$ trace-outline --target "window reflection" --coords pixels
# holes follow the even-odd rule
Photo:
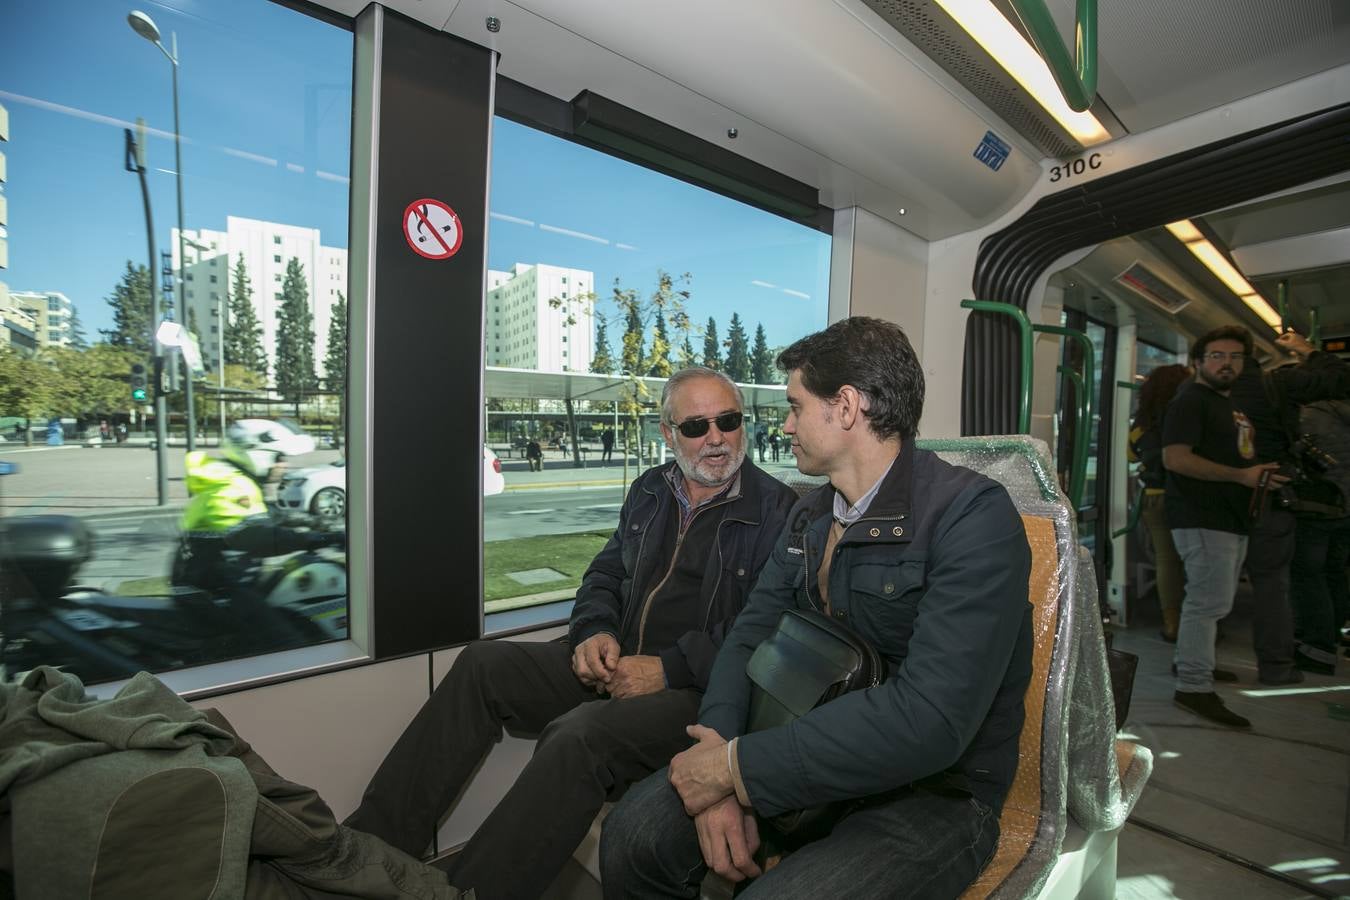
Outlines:
[[[0,216],[0,459],[18,469],[0,478],[0,601],[3,605],[1,662],[10,677],[37,664],[62,665],[91,682],[346,637],[347,613],[343,444],[347,368],[346,261],[353,41],[351,33],[264,0],[200,0],[189,11],[156,3],[128,28],[128,6],[108,0],[14,0],[0,13]]]
[[[777,353],[795,339],[826,326],[830,237],[817,230],[499,117],[494,124],[487,294],[485,300],[485,435],[501,471],[502,491],[484,498],[485,601],[489,613],[571,597],[586,568],[613,531],[627,485],[645,468],[671,459],[660,434],[657,406],[665,377],[686,365],[707,365],[726,372],[745,388],[747,433],[756,463],[770,470],[794,467],[781,427],[786,412],[782,374],[772,365]]]

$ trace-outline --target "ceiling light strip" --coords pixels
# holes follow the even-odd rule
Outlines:
[[[1278,332],[1283,328],[1280,315],[1249,283],[1229,260],[1187,219],[1165,225],[1167,230],[1185,245],[1190,252],[1268,325]]]
[[[1082,145],[1091,146],[1111,139],[1110,134],[1090,112],[1075,112],[1068,106],[1045,60],[1009,21],[987,0],[934,0],[938,5],[990,55],[1038,104]]]

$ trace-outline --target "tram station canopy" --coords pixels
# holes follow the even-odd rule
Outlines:
[[[653,406],[657,405],[667,379],[652,377],[632,378],[628,376],[572,372],[562,373],[510,368],[486,367],[484,397],[498,399],[540,399],[603,402],[620,401],[630,398],[634,381],[642,383],[646,391],[645,404]],[[763,385],[741,384],[746,408],[786,406],[786,384]]]

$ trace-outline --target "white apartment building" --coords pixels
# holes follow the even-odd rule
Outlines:
[[[24,310],[33,320],[36,340],[39,347],[56,346],[70,346],[74,341],[73,323],[74,305],[64,293],[53,291],[9,291],[10,305]]]
[[[209,371],[217,371],[223,347],[222,316],[226,314],[236,261],[242,258],[250,281],[254,311],[263,329],[262,343],[269,362],[269,375],[275,375],[277,317],[288,260],[298,257],[307,283],[314,321],[316,374],[322,379],[332,310],[340,292],[347,295],[347,249],[323,246],[318,229],[229,216],[224,231],[185,229],[186,270],[178,320],[187,325],[189,308],[195,312],[204,364]],[[175,268],[178,266],[178,233],[176,227],[170,236]]]
[[[490,366],[518,368],[552,372],[589,371],[594,352],[594,275],[590,271],[539,264],[518,263],[508,272],[489,270],[486,303],[486,364]]]

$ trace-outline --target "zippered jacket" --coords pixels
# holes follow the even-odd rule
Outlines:
[[[635,480],[621,509],[617,529],[586,571],[576,597],[568,635],[572,647],[601,632],[614,635],[626,654],[637,652],[661,657],[668,688],[705,688],[717,651],[771,553],[797,495],[791,489],[758,468],[747,457],[739,471],[739,494],[720,499],[700,509],[696,516],[717,518],[715,530],[703,521],[697,533],[710,536],[706,546],[684,545],[681,552],[706,560],[697,610],[702,614],[674,630],[665,618],[666,626],[642,633],[644,605],[666,574],[662,564],[671,558],[665,544],[676,540],[671,521],[678,518],[678,501],[666,476],[677,464],[673,462],[647,470]]]
[[[870,642],[888,662],[889,677],[879,686],[842,695],[784,726],[744,735],[751,691],[745,667],[756,646],[774,630],[783,609],[822,609],[818,578],[836,491],[829,484],[800,499],[789,515],[789,524],[717,659],[698,720],[736,743],[739,774],[753,807],[763,816],[879,794],[914,783],[967,792],[999,811],[1015,774],[1032,660],[1031,607],[1027,599],[1031,557],[1021,518],[1002,485],[906,443],[864,516],[846,529],[837,544],[829,574],[829,612]]]

